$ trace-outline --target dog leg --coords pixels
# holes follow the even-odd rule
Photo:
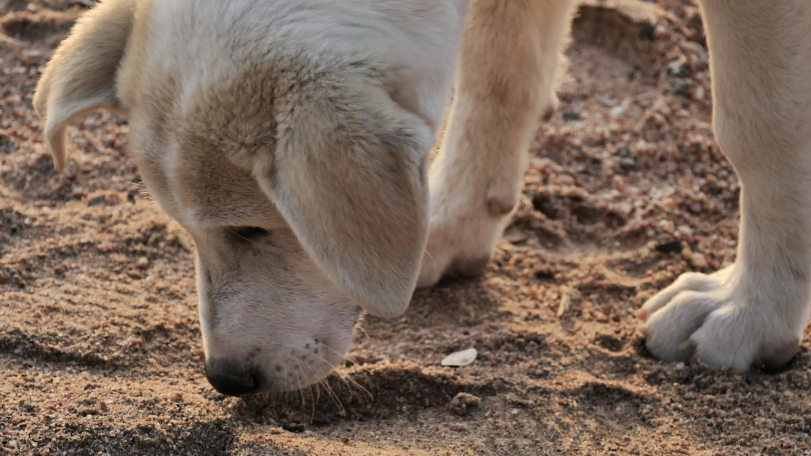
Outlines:
[[[555,84],[575,4],[568,0],[473,0],[468,11],[455,87],[455,97],[439,153],[430,170],[430,219],[429,236],[418,283],[419,287],[432,286],[444,275],[475,276],[483,273],[498,240],[516,207],[528,158],[527,151],[542,114],[550,115],[556,107]]]
[[[733,165],[741,181],[741,214],[740,239],[736,262],[728,268],[710,275],[687,273],[645,303],[638,316],[648,320],[643,330],[649,350],[657,357],[668,360],[695,358],[711,366],[731,366],[744,371],[754,365],[778,368],[788,362],[798,349],[809,314],[811,266],[811,4],[806,0],[775,2],[767,0],[704,0],[701,5],[710,48],[715,136],[721,148]]]

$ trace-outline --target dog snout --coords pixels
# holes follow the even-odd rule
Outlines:
[[[210,384],[219,392],[226,395],[233,396],[255,393],[261,388],[261,375],[258,370],[250,366],[227,360],[218,360],[214,359],[206,362],[205,371],[206,376]]]

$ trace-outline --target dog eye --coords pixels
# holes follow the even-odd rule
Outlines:
[[[253,241],[270,234],[268,230],[262,228],[256,227],[231,227],[227,229],[233,236],[241,240],[246,241]]]

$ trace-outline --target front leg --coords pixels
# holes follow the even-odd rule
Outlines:
[[[701,4],[710,49],[715,135],[721,148],[733,165],[741,181],[741,218],[739,247],[735,264],[714,274],[686,274],[648,301],[638,314],[648,321],[643,329],[647,346],[655,356],[669,360],[694,358],[713,366],[731,366],[744,371],[754,364],[778,367],[788,362],[798,349],[808,319],[811,276],[811,2],[804,0],[773,2],[766,0],[704,0]]]
[[[555,85],[563,50],[576,2],[569,0],[472,0],[463,37],[455,88],[456,92],[440,151],[430,170],[430,217],[429,236],[418,283],[419,287],[432,286],[444,275],[475,276],[483,273],[498,240],[516,207],[528,161],[527,151],[541,116],[552,112],[556,106]]]

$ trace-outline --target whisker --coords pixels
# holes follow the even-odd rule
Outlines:
[[[367,340],[371,340],[371,338],[359,322],[355,327],[356,328],[364,335]]]
[[[309,392],[311,399],[311,420],[315,415],[315,406],[317,401],[313,392],[313,385],[311,385],[307,388]],[[301,364],[296,358],[293,358],[302,374],[304,374]],[[306,402],[302,401],[302,407],[306,406]],[[303,392],[302,395],[303,398]]]
[[[313,385],[315,390],[315,401],[320,402],[322,391],[322,383],[320,379],[316,384]]]
[[[293,370],[296,376],[297,387],[300,394],[301,402],[302,405],[306,404],[305,403],[304,395],[303,390],[301,384],[300,378],[297,371]],[[299,368],[300,370],[300,365]]]
[[[339,409],[341,416],[346,416],[346,410],[342,403],[337,395],[325,379],[320,379],[319,383],[324,385],[326,389],[329,396]],[[318,377],[317,373],[310,364],[305,362],[305,365],[310,369],[314,376]],[[312,354],[316,357],[317,355]]]
[[[285,397],[285,406],[289,406],[291,401],[292,392],[288,390],[284,391]],[[289,375],[289,372],[285,363],[284,365],[283,363],[285,383],[286,382]]]
[[[311,355],[330,367],[332,371],[336,372],[341,380],[348,386],[347,382],[344,378],[339,372],[339,367],[331,363],[324,358],[318,355],[313,352]],[[324,383],[328,387],[326,388],[330,388],[328,384],[325,379],[321,379],[320,382]],[[325,348],[329,348],[334,352],[340,354],[340,353],[335,350],[330,348],[325,346]],[[316,375],[315,371],[313,370],[314,375]]]
[[[310,385],[312,386],[308,387],[309,390],[312,403],[311,404],[311,420],[314,418],[315,414],[315,409],[317,401],[313,392],[313,385]]]
[[[311,355],[320,360],[332,368],[338,374],[340,379],[348,386],[350,384],[360,390],[367,395],[370,401],[374,400],[373,394],[355,380],[348,376],[341,374],[336,367],[320,356],[313,353]],[[324,346],[328,348],[339,355],[340,353],[330,347]],[[369,373],[371,372],[367,369],[363,368]]]
[[[436,262],[434,258],[428,250],[426,249],[424,253],[426,255],[427,255],[430,260],[431,260],[433,269],[436,269]]]

